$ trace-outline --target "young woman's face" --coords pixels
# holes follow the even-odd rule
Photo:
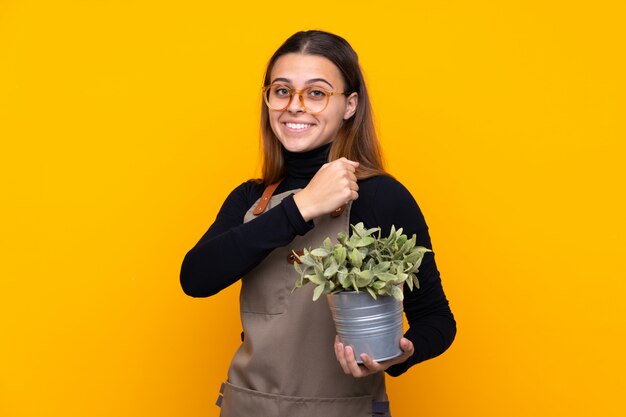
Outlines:
[[[303,152],[311,150],[333,141],[343,122],[354,115],[358,100],[357,93],[353,93],[348,97],[341,94],[330,96],[327,107],[321,112],[317,114],[312,114],[305,112],[297,95],[293,97],[288,107],[281,111],[269,110],[269,119],[271,127],[280,142],[290,152]],[[320,56],[291,53],[282,56],[276,61],[270,75],[270,84],[280,83],[286,87],[298,90],[302,90],[309,87],[321,87],[327,91],[341,93],[345,92],[345,86],[339,69],[328,59]]]

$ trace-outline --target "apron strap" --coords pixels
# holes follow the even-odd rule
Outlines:
[[[279,185],[282,181],[282,179],[274,183],[268,185],[265,189],[258,204],[252,213],[256,216],[260,215],[265,211],[274,192]]]
[[[332,218],[339,217],[347,207],[347,204],[344,205],[338,208],[330,214]]]
[[[225,385],[223,382],[220,387],[219,393],[218,397],[216,401],[216,406],[221,407],[222,402],[223,398],[224,388],[225,390]]]
[[[279,186],[283,179],[278,181],[267,186],[264,191],[259,202],[255,208],[252,213],[257,216],[263,213],[266,209],[273,194],[278,186]],[[330,214],[332,218],[338,217],[342,214],[347,207],[347,203],[334,211]]]

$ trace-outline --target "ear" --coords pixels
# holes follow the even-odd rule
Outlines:
[[[356,111],[358,104],[358,95],[356,92],[352,92],[347,98],[347,103],[344,114],[343,119],[347,120],[353,116]]]

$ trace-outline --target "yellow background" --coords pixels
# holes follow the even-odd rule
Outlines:
[[[389,170],[411,190],[426,215],[446,290],[458,322],[458,338],[448,352],[389,382],[395,416],[623,416],[626,366],[625,181],[625,11],[622,1],[412,1],[392,2],[336,1],[299,2],[121,1],[0,1],[0,176],[2,185],[0,299],[0,416],[218,416],[214,401],[239,338],[236,285],[209,299],[186,298],[178,284],[181,259],[212,222],[228,191],[257,174],[259,91],[265,61],[286,37],[299,29],[320,28],[345,36],[359,53],[369,85]]]

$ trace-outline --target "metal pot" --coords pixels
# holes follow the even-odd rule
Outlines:
[[[402,354],[400,347],[400,340],[403,335],[403,312],[402,302],[390,296],[374,298],[366,291],[355,292],[349,291],[326,295],[328,300],[339,338],[346,345],[350,345],[353,349],[357,363],[363,363],[359,356],[364,352],[377,361],[382,361],[394,358]]]

